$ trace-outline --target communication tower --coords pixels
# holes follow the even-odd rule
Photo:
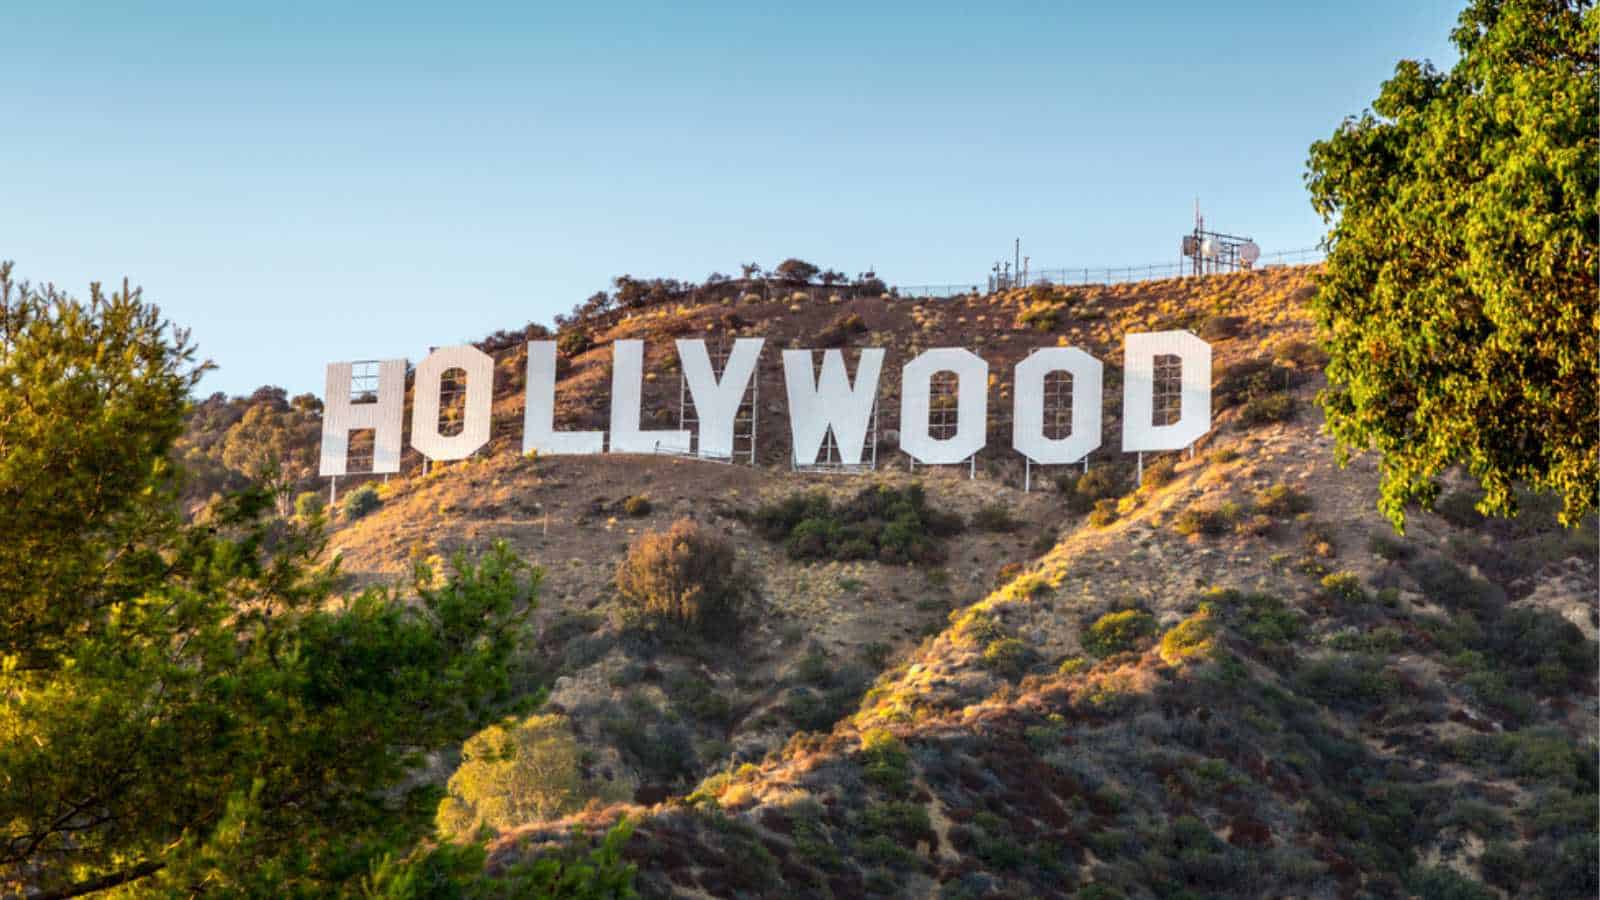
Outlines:
[[[1207,230],[1197,199],[1195,205],[1195,223],[1193,231],[1182,238],[1180,252],[1180,266],[1188,269],[1190,274],[1199,275],[1251,269],[1260,257],[1260,248],[1251,238]]]

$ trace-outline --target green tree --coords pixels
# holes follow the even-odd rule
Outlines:
[[[607,792],[594,792],[581,776],[579,747],[564,716],[544,714],[487,727],[464,743],[462,763],[448,781],[449,795],[441,801],[437,816],[440,834],[453,839],[468,839],[486,826],[497,831],[551,819],[578,810],[590,798]],[[603,799],[620,800],[625,798],[614,794]]]
[[[797,258],[788,258],[779,263],[773,271],[780,281],[792,284],[805,284],[817,277],[821,270],[818,266]]]
[[[441,585],[420,568],[411,597],[380,588],[337,600],[333,565],[320,565],[324,541],[316,527],[266,517],[273,498],[259,487],[229,496],[202,523],[187,523],[176,510],[178,473],[168,461],[200,372],[187,338],[129,287],[108,295],[92,285],[88,302],[14,282],[9,264],[0,265],[0,548],[0,893],[68,897],[119,886],[156,893],[247,893],[276,896],[349,890],[382,857],[407,850],[430,828],[437,792],[409,786],[422,752],[453,743],[505,711],[510,695],[510,660],[540,577],[501,545],[475,563],[462,559]]]
[[[1460,463],[1486,490],[1480,511],[1514,514],[1516,482],[1561,495],[1564,523],[1574,524],[1594,505],[1600,477],[1597,384],[1600,380],[1596,278],[1600,154],[1595,125],[1600,20],[1592,3],[1557,0],[1477,0],[1463,12],[1452,36],[1461,59],[1446,73],[1424,62],[1401,61],[1370,109],[1311,147],[1307,179],[1314,207],[1329,224],[1327,265],[1314,306],[1331,359],[1322,403],[1342,453],[1375,447],[1382,455],[1381,510],[1401,529],[1409,503],[1430,507],[1440,490],[1437,475]]]
[[[281,480],[288,486],[298,486],[316,473],[316,454],[321,425],[320,416],[277,397],[276,402],[253,403],[240,420],[227,431],[222,442],[222,460],[227,467],[253,480]],[[289,515],[289,494],[286,490],[281,497],[279,515]]]

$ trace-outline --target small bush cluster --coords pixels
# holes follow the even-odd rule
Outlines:
[[[1365,603],[1370,599],[1358,576],[1347,571],[1326,575],[1321,582],[1323,596],[1332,602],[1343,605],[1355,605]]]
[[[951,612],[952,637],[957,643],[971,645],[984,645],[1008,635],[1005,629],[993,613],[986,609],[973,609],[965,612],[959,611]]]
[[[1003,533],[1014,531],[1022,524],[1013,517],[1010,511],[1003,503],[991,503],[981,507],[974,513],[971,524],[979,530],[988,532]]]
[[[817,334],[813,345],[820,348],[837,348],[845,346],[852,337],[867,333],[869,330],[862,318],[858,314],[851,313],[841,315],[835,318]]]
[[[381,500],[376,490],[370,485],[363,485],[346,494],[341,504],[341,509],[344,519],[352,521],[364,517],[377,509],[381,504]]]
[[[1281,647],[1300,637],[1305,630],[1305,623],[1302,617],[1286,605],[1280,598],[1264,593],[1244,593],[1234,589],[1222,589],[1206,593],[1206,601],[1212,609],[1222,611],[1239,634],[1253,643],[1268,647]]]
[[[886,729],[874,728],[864,732],[861,737],[862,763],[865,776],[868,781],[894,796],[902,796],[908,792],[911,780],[910,755],[903,743]]]
[[[1472,490],[1458,490],[1446,493],[1434,502],[1432,511],[1456,527],[1471,529],[1476,528],[1485,521],[1485,517],[1478,511],[1477,506],[1484,496],[1481,492]]]
[[[1090,524],[1095,527],[1104,527],[1114,522],[1119,517],[1117,500],[1108,498],[1095,502],[1089,517]]]
[[[1017,327],[1048,333],[1058,328],[1062,319],[1062,304],[1047,301],[1030,303],[1017,317]]]
[[[1172,528],[1181,535],[1203,534],[1210,536],[1225,534],[1232,530],[1241,512],[1233,504],[1225,504],[1219,507],[1190,506],[1174,518]]]
[[[1295,412],[1296,402],[1290,391],[1302,377],[1296,368],[1277,360],[1258,357],[1236,363],[1223,371],[1214,386],[1213,395],[1220,411],[1241,406],[1240,419],[1246,427],[1288,420]]]
[[[1084,649],[1092,655],[1103,658],[1114,654],[1142,649],[1157,630],[1157,622],[1150,613],[1134,609],[1105,613],[1095,621],[1083,635],[1082,642]]]
[[[1056,487],[1065,497],[1069,511],[1078,514],[1089,512],[1097,507],[1100,501],[1109,499],[1113,501],[1125,492],[1127,480],[1125,470],[1115,466],[1098,466],[1086,472],[1063,474],[1056,479]]]
[[[1318,559],[1332,559],[1339,555],[1337,536],[1332,526],[1328,523],[1314,521],[1307,524],[1303,541],[1307,553]]]
[[[1296,674],[1296,683],[1305,694],[1333,707],[1350,712],[1364,712],[1374,707],[1380,707],[1400,691],[1399,682],[1395,675],[1385,669],[1380,659],[1365,655],[1347,654],[1311,661]]]
[[[564,357],[571,358],[586,352],[594,346],[594,339],[589,330],[582,328],[570,328],[561,332],[557,338],[557,350]]]
[[[1189,660],[1209,656],[1214,649],[1217,626],[1214,607],[1204,602],[1195,613],[1171,628],[1163,636],[1159,645],[1159,652],[1163,660],[1170,665],[1176,665]]]
[[[1369,537],[1369,550],[1379,557],[1392,562],[1404,561],[1410,559],[1415,554],[1415,548],[1392,534],[1382,531],[1376,531]]]
[[[1015,638],[1000,638],[990,642],[983,651],[983,659],[985,666],[1000,675],[1010,678],[1020,677],[1027,668],[1032,655],[1030,650],[1024,642]]]
[[[1144,467],[1140,484],[1140,488],[1147,491],[1159,489],[1172,481],[1175,476],[1176,460],[1169,456],[1157,460]]]
[[[689,519],[679,519],[665,531],[647,531],[632,544],[617,570],[616,581],[619,593],[631,612],[654,624],[665,624],[703,631],[725,631],[735,627],[749,586],[737,565],[731,545]]]
[[[822,493],[795,494],[779,502],[761,507],[754,515],[754,526],[767,540],[782,541],[790,558],[805,560],[852,560],[873,559],[892,564],[941,562],[945,557],[942,539],[959,533],[965,527],[960,517],[931,508],[920,483],[900,489],[883,486],[866,488],[845,504],[836,506]]]
[[[636,518],[649,515],[653,509],[653,505],[649,499],[642,495],[633,495],[625,499],[622,507],[625,514]]]
[[[1240,413],[1240,421],[1247,426],[1256,426],[1286,421],[1293,417],[1296,407],[1296,401],[1292,395],[1282,392],[1276,392],[1254,396],[1247,401]]]
[[[294,504],[295,516],[303,521],[310,521],[323,513],[325,505],[321,492],[317,491],[306,491],[296,496]]]
[[[1245,404],[1253,398],[1273,394],[1281,394],[1291,389],[1296,383],[1298,373],[1276,361],[1262,357],[1256,357],[1238,362],[1223,369],[1213,387],[1213,397],[1219,409],[1224,410]]]
[[[1199,326],[1198,335],[1205,340],[1214,342],[1237,336],[1243,329],[1247,321],[1244,317],[1227,315],[1213,315],[1206,318]]]
[[[1254,508],[1260,513],[1277,518],[1286,518],[1312,509],[1312,500],[1310,496],[1299,491],[1287,484],[1278,483],[1258,493],[1255,498]]]
[[[694,773],[700,761],[694,749],[692,732],[685,724],[663,714],[646,696],[636,692],[626,695],[622,704],[613,706],[600,721],[601,730],[648,781],[680,783]]]

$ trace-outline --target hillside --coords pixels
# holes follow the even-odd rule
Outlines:
[[[605,427],[611,340],[647,340],[646,426],[676,424],[679,391],[670,338],[762,336],[759,466],[663,457],[526,458],[519,454],[522,356],[514,342],[497,348],[496,443],[478,458],[421,472],[417,460],[380,487],[375,511],[333,521],[331,540],[351,587],[398,579],[415,563],[505,542],[544,570],[536,645],[526,648],[522,688],[550,687],[546,710],[565,713],[582,749],[582,777],[597,800],[580,814],[502,831],[490,865],[507,865],[582,827],[595,834],[624,814],[640,823],[626,850],[647,896],[1164,897],[1197,896],[1593,896],[1596,889],[1596,528],[1558,529],[1549,505],[1534,498],[1517,521],[1483,521],[1459,484],[1400,538],[1375,510],[1377,471],[1370,455],[1338,468],[1313,400],[1322,378],[1305,303],[1316,272],[1302,269],[928,301],[800,296],[663,305],[598,321],[558,382],[558,428]],[[636,627],[617,602],[616,567],[637,535],[689,517],[729,539],[756,586],[757,602],[734,640],[674,640]],[[888,347],[880,398],[885,436],[877,474],[821,476],[790,473],[779,347]],[[1117,446],[1122,334],[1170,328],[1192,329],[1214,345],[1215,426],[1193,453],[1146,459],[1143,485]],[[1024,494],[1021,458],[1009,450],[1009,370],[1033,347],[1078,345],[1106,363],[1106,439],[1082,479],[1076,470],[1045,470]],[[924,348],[965,345],[991,364],[989,443],[971,480],[964,469],[908,470],[892,441],[899,365]],[[931,514],[960,516],[960,531],[931,539],[938,553],[912,564],[796,558],[774,535],[773,512],[795,494],[822,492],[840,509],[866,487],[911,494],[919,485]],[[457,761],[434,760],[441,783]]]

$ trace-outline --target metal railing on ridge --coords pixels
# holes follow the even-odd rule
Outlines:
[[[897,286],[893,289],[898,297],[917,299],[940,299],[979,294],[998,289],[1044,285],[1116,284],[1188,276],[1190,263],[1186,261],[1137,266],[1067,267],[1041,269],[1028,272],[1025,278],[1001,278],[998,285],[992,276],[987,283],[951,284]],[[1262,255],[1255,265],[1257,269],[1322,262],[1326,251],[1313,247]]]

